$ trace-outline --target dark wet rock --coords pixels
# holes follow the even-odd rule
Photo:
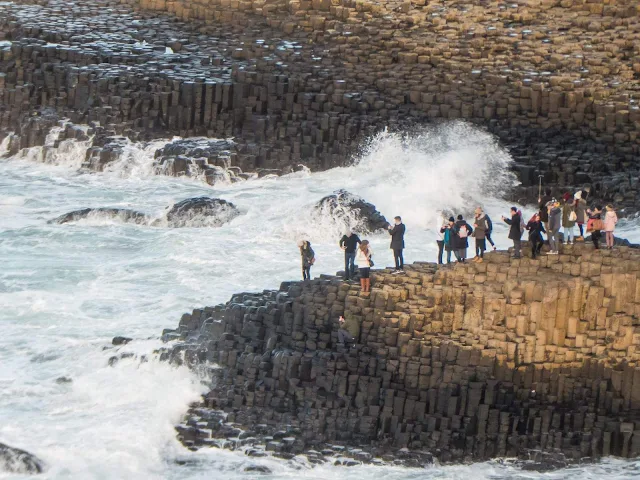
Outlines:
[[[234,204],[218,198],[199,197],[184,200],[173,205],[167,213],[166,217],[169,227],[218,227],[223,225],[238,216],[240,212]]]
[[[73,381],[71,378],[66,376],[62,376],[57,378],[56,381],[57,384],[65,384],[72,383]]]
[[[42,473],[44,469],[44,463],[37,457],[29,452],[0,443],[0,471],[19,474],[35,474]]]
[[[315,206],[316,211],[323,215],[331,215],[338,223],[344,223],[345,227],[351,227],[354,232],[360,234],[366,234],[386,229],[389,224],[387,220],[376,208],[373,204],[367,202],[362,198],[344,190],[338,190],[333,194],[322,198]]]
[[[78,221],[83,219],[92,218],[117,219],[126,223],[143,224],[148,223],[149,218],[143,213],[128,209],[101,207],[99,208],[87,208],[70,212],[49,221],[50,224],[61,224]]]
[[[272,472],[268,467],[260,465],[250,465],[244,468],[244,472],[252,473],[267,474],[271,474]]]
[[[131,142],[128,138],[120,136],[109,136],[101,138],[96,137],[91,148],[87,151],[86,160],[83,164],[84,168],[94,171],[103,171],[107,165],[116,161],[124,154],[125,149]]]
[[[112,345],[125,345],[132,341],[132,339],[127,337],[117,336],[112,339]]]

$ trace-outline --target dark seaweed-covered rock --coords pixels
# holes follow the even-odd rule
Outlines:
[[[0,443],[0,472],[4,471],[5,472],[21,474],[35,474],[42,473],[44,466],[43,462],[34,455],[26,451],[19,449]]]
[[[148,223],[149,220],[147,216],[143,213],[128,209],[116,208],[102,208],[87,208],[70,212],[49,221],[48,223],[62,224],[76,221],[88,218],[105,219],[118,219],[126,223],[143,224]]]
[[[165,216],[170,227],[219,227],[241,214],[234,204],[221,199],[205,197],[197,197],[184,200],[173,205]]]
[[[336,221],[344,223],[346,227],[350,227],[355,233],[362,234],[370,233],[386,229],[389,224],[387,220],[376,208],[373,204],[367,202],[362,198],[344,190],[338,190],[331,195],[324,197],[316,204],[315,208],[319,213],[332,216]]]

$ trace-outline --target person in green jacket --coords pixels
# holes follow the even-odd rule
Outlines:
[[[352,316],[347,316],[349,317],[345,320],[344,316],[340,316],[339,321],[340,327],[338,331],[338,341],[339,345],[344,345],[345,343],[354,344],[356,343],[359,337],[360,329],[360,324],[358,320]]]

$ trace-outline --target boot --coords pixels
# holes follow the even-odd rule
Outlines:
[[[483,263],[483,259],[482,257],[478,257],[478,260],[477,258],[476,263]]]

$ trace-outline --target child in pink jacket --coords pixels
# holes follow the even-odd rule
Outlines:
[[[604,217],[604,224],[606,236],[606,240],[607,248],[613,249],[614,243],[614,232],[618,219],[616,212],[614,210],[613,205],[610,204],[606,206],[606,213]]]

